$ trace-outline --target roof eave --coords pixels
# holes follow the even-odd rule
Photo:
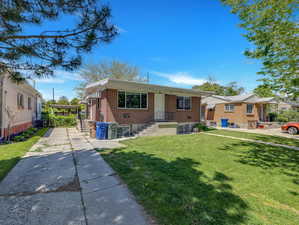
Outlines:
[[[141,83],[129,81],[116,80],[112,79],[106,79],[104,80],[103,80],[87,86],[86,89],[87,93],[91,94],[90,93],[107,89],[115,89],[133,91],[137,91],[152,92],[156,93],[173,94],[178,94],[194,96],[199,96],[197,97],[206,96],[210,96],[215,93],[211,92],[199,91],[195,91],[191,89],[186,89],[164,86],[152,84]]]

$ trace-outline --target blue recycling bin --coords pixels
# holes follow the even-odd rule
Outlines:
[[[103,122],[97,122],[96,125],[96,139],[102,140],[107,139],[108,139],[108,125],[110,124]]]
[[[221,120],[221,127],[223,128],[227,128],[228,126],[228,120],[230,119],[226,119],[224,118],[222,119]]]

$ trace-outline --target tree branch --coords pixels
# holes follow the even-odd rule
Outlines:
[[[93,28],[89,27],[85,29],[80,31],[67,34],[63,35],[14,35],[5,37],[1,37],[0,40],[18,39],[34,39],[32,38],[44,39],[67,38],[65,37],[75,36],[79,34],[83,33]]]

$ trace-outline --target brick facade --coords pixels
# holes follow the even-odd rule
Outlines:
[[[233,123],[237,125],[242,128],[247,128],[249,124],[250,123],[257,122],[260,120],[259,116],[262,105],[260,104],[254,104],[253,112],[250,114],[246,114],[247,108],[247,104],[245,103],[235,103],[234,111],[233,112],[229,112],[225,111],[225,104],[216,104],[215,108],[211,110],[207,109],[206,112],[206,116],[207,120],[211,121],[216,122],[218,126],[221,126],[221,119],[224,118],[229,119],[229,123]]]
[[[200,97],[192,97],[191,106],[191,110],[177,110],[176,107],[176,96],[174,95],[165,95],[165,107],[166,107],[165,111],[168,112],[173,112],[175,116],[175,119],[173,119],[177,122],[183,123],[184,122],[199,122],[200,120]]]
[[[122,109],[118,108],[118,91],[115,89],[107,89],[101,93],[100,103],[98,109],[94,101],[90,107],[91,111],[92,110],[91,114],[97,121],[112,122],[116,122],[120,124],[142,124],[150,122],[154,120],[155,111],[154,107],[154,103],[155,93],[148,93],[148,109]],[[200,114],[200,97],[192,97],[192,101],[191,110],[176,110],[176,95],[165,95],[165,112],[169,112],[174,113],[174,121],[182,123],[185,122],[199,122]]]
[[[106,122],[116,122],[120,124],[138,124],[147,123],[153,120],[154,116],[154,94],[152,93],[148,93],[148,108],[146,109],[122,109],[118,108],[118,101],[117,103],[118,95],[117,97],[118,91],[114,89],[107,89],[102,93],[101,104],[101,111],[103,115],[105,123]]]

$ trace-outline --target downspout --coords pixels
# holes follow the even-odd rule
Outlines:
[[[202,108],[201,102],[201,98],[200,96],[199,110],[199,121],[201,124],[202,120],[202,109],[201,106]]]
[[[2,74],[0,76],[0,139],[2,138],[3,134],[3,93],[4,89],[3,91],[3,85],[5,76],[6,75]]]

